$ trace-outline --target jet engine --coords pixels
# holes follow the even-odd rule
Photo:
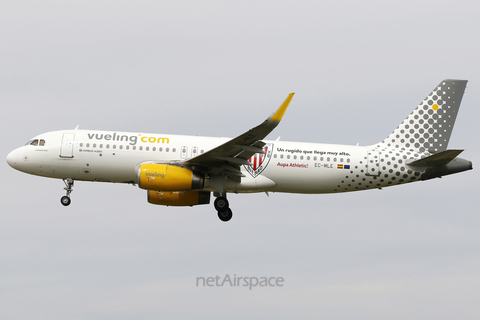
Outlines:
[[[181,191],[199,189],[203,189],[205,180],[203,175],[185,168],[170,165],[158,164],[141,164],[137,172],[138,184],[141,189],[161,191]]]
[[[153,191],[149,190],[147,194],[147,199],[149,203],[158,205],[175,206],[190,206],[202,204],[210,204],[210,192],[206,191],[166,191],[168,192],[160,191]]]

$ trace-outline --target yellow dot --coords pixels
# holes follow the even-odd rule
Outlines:
[[[435,103],[432,107],[432,109],[436,111],[437,109],[438,111],[439,106],[436,104]]]

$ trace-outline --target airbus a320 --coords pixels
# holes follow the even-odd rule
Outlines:
[[[370,146],[358,146],[265,140],[268,134],[279,124],[293,97],[292,92],[274,113],[262,123],[232,139],[223,138],[162,134],[71,129],[40,134],[8,154],[7,161],[10,166],[24,173],[64,180],[66,193],[60,200],[64,206],[70,205],[74,181],[92,181],[133,184],[147,191],[147,201],[152,204],[168,206],[192,206],[210,203],[212,192],[215,198],[214,206],[221,221],[229,221],[233,215],[227,199],[227,193],[242,193],[273,192],[310,194],[339,193],[380,188],[435,178],[472,169],[472,162],[457,157],[463,150],[447,149],[448,144],[466,86],[466,80],[443,80],[385,140]]]

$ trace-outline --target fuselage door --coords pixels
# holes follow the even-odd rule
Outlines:
[[[369,152],[368,150],[367,163],[367,170],[366,175],[373,176],[379,176],[380,174],[380,153],[377,151],[370,150]]]
[[[65,158],[73,158],[73,152],[74,140],[75,134],[73,133],[64,133],[63,136],[61,145],[60,150],[60,157]]]

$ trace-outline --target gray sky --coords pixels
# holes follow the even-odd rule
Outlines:
[[[254,1],[2,1],[0,5],[0,104],[3,116],[1,151],[4,156],[36,135],[47,131],[74,128],[221,136],[234,136],[262,122],[291,92],[297,92],[280,126],[268,138],[284,140],[369,145],[384,139],[443,78],[469,79],[449,148],[466,149],[461,156],[479,164],[478,131],[480,82],[479,5],[477,1]],[[13,170],[4,162],[1,168],[2,182],[0,226],[0,319],[144,319],[175,318],[290,319],[404,319],[408,318],[479,319],[480,262],[479,171],[475,170],[429,181],[372,191],[331,195],[262,194],[229,196],[235,217],[228,223],[219,222],[212,205],[182,208],[154,206],[146,202],[146,192],[133,186],[76,182],[71,207],[64,208],[58,200],[64,193],[62,181],[31,176]],[[246,277],[284,277],[284,287],[265,288],[225,287],[196,287],[196,278],[228,274]]]

